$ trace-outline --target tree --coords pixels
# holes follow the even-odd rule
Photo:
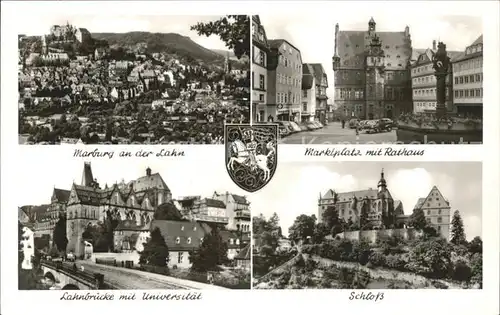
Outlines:
[[[61,215],[54,228],[53,235],[53,240],[57,248],[60,252],[65,252],[67,247],[68,241],[66,233],[66,217],[62,215]]]
[[[469,244],[468,248],[470,253],[473,254],[479,253],[480,255],[482,252],[482,239],[478,236],[476,236]]]
[[[323,242],[325,237],[329,234],[330,231],[329,231],[324,223],[317,223],[314,230],[313,241],[312,239],[313,243],[318,244],[322,243]]]
[[[445,239],[441,238],[433,238],[421,241],[420,241],[411,247],[408,265],[407,265],[410,270],[418,274],[438,278],[444,278],[448,276],[450,268],[452,267],[451,258],[451,250]]]
[[[253,234],[257,235],[263,233],[263,232],[268,230],[268,223],[263,214],[258,215],[260,216],[254,216],[252,220],[252,228]]]
[[[418,230],[423,230],[427,225],[428,224],[423,210],[420,208],[416,208],[410,216],[409,225]]]
[[[279,218],[276,212],[275,211],[268,221],[269,228],[272,230],[277,230],[279,227]]]
[[[197,31],[198,35],[204,35],[208,37],[212,35],[218,35],[221,40],[225,43],[228,48],[234,51],[235,56],[239,59],[244,55],[250,56],[250,23],[249,16],[245,15],[228,15],[217,20],[206,23],[198,23],[190,28]]]
[[[169,202],[170,203],[165,203],[158,206],[154,214],[154,219],[159,220],[164,220],[179,221],[183,220],[183,218],[180,212],[173,203]]]
[[[333,236],[343,231],[342,226],[342,222],[339,218],[338,212],[335,206],[331,205],[333,206],[328,206],[326,210],[323,212],[322,217],[324,223],[328,230],[330,230]]]
[[[144,244],[144,250],[140,254],[140,258],[139,260],[140,264],[164,267],[168,264],[169,258],[169,251],[164,239],[159,228],[155,228],[151,233],[151,236],[147,243]]]
[[[451,224],[452,224],[451,231],[451,238],[450,242],[457,245],[466,243],[466,239],[462,219],[458,210],[457,209],[454,213]]]
[[[301,240],[303,241],[307,239],[308,237],[312,237],[314,234],[316,219],[315,215],[307,216],[309,215],[302,214],[296,218],[293,224],[289,229],[289,238],[296,242]]]
[[[278,236],[274,233],[268,231],[264,231],[260,236],[261,242],[262,251],[261,249],[261,254],[265,255],[264,251],[268,250],[267,251],[267,252],[273,254],[276,249],[278,246]],[[266,249],[263,248],[266,247]]]
[[[204,237],[201,245],[198,250],[192,251],[190,252],[189,259],[192,265],[191,270],[203,272],[217,270],[219,265],[221,265],[227,262],[227,253],[228,249],[227,244],[223,241],[221,236],[217,227],[214,227],[210,233]]]

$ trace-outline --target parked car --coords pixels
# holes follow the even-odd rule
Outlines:
[[[302,131],[302,130],[296,122],[291,121],[289,122],[295,132],[299,132]]]
[[[66,256],[66,260],[70,262],[74,262],[76,259],[76,258],[73,252],[69,252]]]
[[[359,119],[351,119],[348,124],[350,129],[354,129],[358,127],[359,123]]]
[[[293,127],[292,126],[289,121],[278,121],[277,123],[283,126],[288,129],[289,133],[294,133],[295,131]]]
[[[315,122],[310,122],[306,123],[306,126],[308,130],[314,130],[318,129],[317,125],[315,124],[313,123]]]
[[[389,131],[393,129],[394,125],[394,123],[391,119],[387,118],[382,118],[381,121],[382,124],[384,124],[384,129],[389,130]]]
[[[283,126],[279,126],[279,132],[280,138],[283,138],[289,135],[290,133],[290,132],[287,128]]]
[[[361,120],[358,125],[358,129],[363,130],[365,127],[368,121],[369,120]]]
[[[301,130],[302,131],[306,131],[310,130],[307,126],[307,124],[305,123],[298,123],[298,125]]]
[[[391,131],[392,129],[392,125],[387,123],[388,122],[383,120],[385,119],[380,119],[378,120],[372,120],[365,124],[365,126],[364,130],[368,133],[376,133],[380,132]]]

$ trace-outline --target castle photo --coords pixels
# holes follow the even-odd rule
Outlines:
[[[81,161],[81,180],[64,187],[53,187],[52,196],[46,196],[47,204],[23,205],[18,208],[23,257],[20,274],[33,273],[42,270],[45,276],[37,280],[40,285],[48,283],[51,287],[60,289],[67,285],[75,285],[81,289],[109,288],[114,289],[132,288],[167,288],[190,287],[194,288],[215,287],[244,288],[246,282],[249,286],[250,250],[250,202],[246,196],[219,189],[216,183],[210,195],[192,194],[174,197],[171,188],[161,173],[172,174],[172,169],[163,167],[158,172],[146,165],[142,174],[130,180],[121,179],[110,183],[99,182],[100,172],[106,169],[100,164],[97,173],[93,167],[96,163]],[[122,277],[108,265],[125,268],[119,273],[127,273],[127,269],[136,270],[158,278],[158,283],[153,286],[141,280],[141,276],[131,271],[127,277]],[[101,284],[96,287],[86,285],[85,272],[98,272],[104,274]],[[71,281],[51,269],[53,264],[57,271],[57,264],[75,274]],[[175,276],[178,280],[173,282],[161,275]],[[210,191],[208,186],[204,186],[203,193]],[[185,173],[184,180],[192,175]],[[205,264],[208,258],[212,264]]]
[[[304,163],[287,163],[281,166],[269,188],[274,196],[275,201],[266,208],[260,199],[253,199],[253,289],[299,289],[322,288],[353,289],[400,289],[435,288],[466,289],[482,287],[482,241],[481,224],[482,164],[475,162],[363,162],[336,162],[311,165]]]

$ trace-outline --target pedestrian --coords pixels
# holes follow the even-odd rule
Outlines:
[[[345,121],[343,118],[341,122],[342,126],[342,129],[346,128],[345,127]]]

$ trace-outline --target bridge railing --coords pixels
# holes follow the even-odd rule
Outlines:
[[[93,289],[112,289],[113,287],[109,284],[104,282],[104,275],[99,273],[93,273],[86,271],[78,269],[75,264],[72,266],[65,265],[62,261],[49,261],[43,260],[41,264],[72,277],[78,280],[83,282]]]

